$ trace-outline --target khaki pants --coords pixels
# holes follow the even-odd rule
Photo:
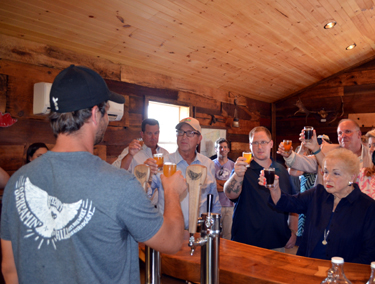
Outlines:
[[[233,213],[234,207],[230,206],[232,207],[222,207],[221,212],[221,217],[222,233],[222,237],[229,240],[231,239],[231,232],[233,217]]]

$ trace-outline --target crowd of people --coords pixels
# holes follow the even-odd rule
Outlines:
[[[312,139],[305,139],[304,129],[300,134],[300,145],[296,151],[285,148],[281,141],[276,152],[284,158],[285,164],[275,161],[271,156],[274,140],[269,130],[262,126],[254,127],[249,134],[249,148],[252,154],[250,164],[242,156],[233,161],[229,158],[230,142],[221,136],[215,143],[216,158],[212,160],[196,151],[203,138],[200,122],[192,117],[183,118],[176,126],[177,149],[173,154],[158,145],[160,128],[156,119],[146,119],[142,122],[140,139],[134,139],[122,152],[112,166],[92,154],[94,146],[102,141],[108,124],[108,100],[124,104],[124,97],[110,91],[102,77],[91,69],[73,65],[63,70],[55,79],[50,94],[51,113],[50,123],[57,142],[51,150],[44,143],[34,143],[28,148],[25,165],[9,178],[8,174],[0,167],[0,189],[5,187],[1,220],[2,270],[7,283],[41,283],[61,281],[75,283],[139,283],[138,242],[142,242],[148,246],[163,253],[175,253],[180,249],[183,239],[183,231],[189,227],[189,193],[186,182],[186,170],[189,165],[199,164],[207,168],[207,175],[201,187],[199,206],[199,214],[206,212],[208,193],[213,195],[212,212],[221,214],[222,238],[281,252],[298,244],[298,255],[323,259],[339,256],[350,262],[370,264],[375,258],[375,129],[362,136],[358,123],[349,119],[340,120],[337,129],[339,144],[333,144],[326,135],[318,135],[314,129]],[[151,178],[146,193],[134,175],[134,169],[139,163],[150,166]],[[163,176],[153,154],[163,154],[164,161],[176,164],[177,172],[169,177]],[[270,185],[265,179],[265,169],[273,168],[275,179]]]

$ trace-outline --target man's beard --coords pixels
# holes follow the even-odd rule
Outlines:
[[[95,137],[94,144],[95,145],[97,145],[102,142],[106,131],[107,126],[104,122],[100,121],[100,127],[97,132]]]

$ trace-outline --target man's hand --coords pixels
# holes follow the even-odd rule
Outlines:
[[[280,142],[278,149],[277,154],[279,154],[286,158],[288,158],[291,154],[293,150],[293,149],[292,145],[291,148],[287,153],[287,150],[286,152],[283,144],[283,142]]]
[[[187,185],[186,180],[183,176],[181,172],[182,171],[176,171],[172,176],[168,177],[165,177],[162,173],[161,176],[161,180],[164,190],[165,191],[172,190],[178,194],[179,195],[183,194],[187,189]]]
[[[313,130],[313,137],[309,140],[305,140],[304,130],[302,130],[300,134],[300,138],[299,139],[302,143],[302,144],[305,148],[309,149],[313,152],[315,152],[319,150],[320,146],[318,143],[317,139],[316,132],[317,131]]]
[[[290,249],[294,247],[296,242],[297,238],[296,234],[292,232],[291,235],[290,239],[288,241],[285,246],[286,249]]]
[[[155,159],[151,158],[149,158],[143,163],[149,166],[150,168],[151,175],[156,174],[157,174],[158,170],[158,167]]]
[[[246,158],[242,157],[238,157],[234,165],[234,170],[237,176],[241,178],[243,178],[247,169],[248,163],[246,162]]]
[[[128,152],[133,158],[141,149],[141,145],[139,141],[135,139],[129,144],[128,148]]]

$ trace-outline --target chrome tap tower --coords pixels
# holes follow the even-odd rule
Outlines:
[[[220,214],[212,213],[210,212],[212,211],[213,195],[207,195],[207,213],[203,213],[200,219],[198,219],[198,223],[201,227],[201,237],[196,240],[195,241],[194,234],[190,235],[189,243],[189,247],[191,247],[191,255],[193,255],[196,246],[201,246],[201,284],[219,284],[219,255],[220,233]]]

